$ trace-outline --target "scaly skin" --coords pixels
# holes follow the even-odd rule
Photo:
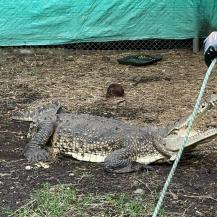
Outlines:
[[[50,140],[53,148],[63,154],[69,155],[79,160],[94,162],[104,162],[105,169],[110,172],[122,173],[136,171],[146,168],[144,166],[156,162],[166,162],[174,159],[179,149],[180,142],[183,138],[181,131],[186,131],[188,118],[183,119],[183,122],[177,122],[164,128],[150,127],[141,128],[127,124],[118,120],[84,114],[74,114],[62,113],[58,114],[61,107],[59,103],[55,102],[44,106],[32,111],[18,114],[14,119],[29,121],[33,122],[32,126],[37,126],[37,130],[33,127],[30,134],[32,138],[25,148],[25,155],[28,160],[32,162],[36,162],[42,160],[47,160],[48,154],[42,147]],[[196,147],[199,144],[203,143],[217,135],[217,129],[202,133],[195,131],[195,134],[190,137],[186,148]],[[217,97],[214,95],[208,99],[206,103],[201,107],[199,112],[201,115],[214,106]]]

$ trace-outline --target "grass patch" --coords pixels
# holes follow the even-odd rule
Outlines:
[[[62,216],[68,209],[68,208],[75,199],[76,195],[75,191],[71,188],[67,186],[63,185],[58,185],[53,187],[48,184],[44,184],[41,190],[36,191],[32,194],[31,199],[29,202],[13,213],[9,211],[6,213],[10,215],[8,216],[19,217],[52,217],[50,216],[55,217]]]
[[[101,195],[97,194],[86,194],[88,195],[79,194],[70,186],[66,185],[62,185],[50,186],[49,184],[45,184],[41,189],[33,193],[30,201],[20,208],[14,212],[7,212],[8,216],[13,217],[65,217],[84,216],[106,217],[125,216],[129,217],[146,216],[151,215],[155,204],[156,195],[151,194],[145,197],[132,195],[127,195],[122,193]],[[161,212],[161,217],[165,216]]]

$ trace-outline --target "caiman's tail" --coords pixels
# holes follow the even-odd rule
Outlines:
[[[58,112],[61,107],[61,105],[59,101],[55,101],[38,107],[33,110],[21,112],[16,113],[13,117],[12,115],[12,119],[17,120],[27,121],[34,122],[39,122],[45,120],[50,120],[54,118]]]

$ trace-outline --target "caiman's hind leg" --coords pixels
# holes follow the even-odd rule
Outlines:
[[[43,161],[47,160],[48,158],[48,152],[45,150],[41,148],[41,146],[46,144],[50,138],[53,132],[54,128],[54,123],[49,121],[45,122],[43,122],[39,125],[37,133],[36,133],[30,141],[25,147],[24,154],[28,161],[32,162]]]
[[[132,155],[132,151],[128,148],[123,148],[121,149],[113,151],[110,155],[109,155],[105,158],[104,163],[105,170],[108,172],[123,173],[133,172],[140,171],[149,167],[134,161],[133,161],[129,159]]]

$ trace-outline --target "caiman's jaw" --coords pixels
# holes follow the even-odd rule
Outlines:
[[[160,148],[156,147],[157,150],[166,157],[170,157],[170,160],[174,160],[176,155],[179,150],[182,143],[187,133],[188,126],[189,120],[191,116],[180,119],[180,120],[171,125],[167,128],[167,132],[163,140],[164,147]],[[215,128],[202,132],[192,129],[189,135],[188,141],[184,148],[188,150],[196,147],[197,145],[202,144],[208,142],[217,136],[217,128]],[[212,94],[201,104],[196,118],[196,122],[204,114],[209,110],[215,106],[216,106],[217,102],[217,94]]]
[[[186,117],[185,117],[177,121],[169,127],[167,134],[168,136],[171,135],[183,136],[186,134],[190,118],[192,117],[190,116]],[[195,118],[194,124],[200,119],[202,115],[204,115],[207,111],[211,109],[215,106],[216,106],[217,102],[217,94],[211,94],[209,97],[202,102],[199,108],[196,119]],[[192,136],[197,135],[195,134],[199,133],[194,130],[192,130],[191,135]]]
[[[199,145],[202,144],[209,142],[214,138],[217,136],[217,128],[212,128],[214,129],[210,129],[204,132],[196,132],[196,134],[192,135],[189,136],[187,144],[186,143],[185,147],[187,150],[194,148]],[[165,138],[164,139],[165,148],[169,151],[174,152],[178,152],[179,149],[181,144],[182,144],[185,137],[185,136],[174,135],[170,135]]]

